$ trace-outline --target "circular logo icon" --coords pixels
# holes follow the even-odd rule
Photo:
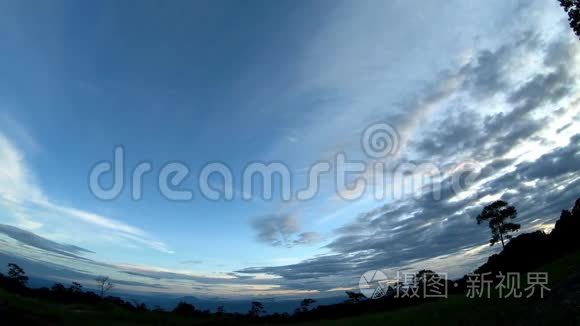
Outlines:
[[[386,293],[386,283],[388,279],[384,273],[379,270],[372,270],[368,271],[361,276],[359,280],[359,288],[361,293],[366,297],[370,299],[377,299],[383,297]]]
[[[361,140],[362,150],[370,157],[376,159],[383,158],[390,155],[395,155],[398,151],[401,144],[400,136],[397,130],[387,123],[377,123],[366,128],[363,132]]]

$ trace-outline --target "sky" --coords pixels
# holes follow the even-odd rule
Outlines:
[[[217,298],[334,296],[355,287],[364,271],[382,269],[390,274],[427,268],[458,277],[472,270],[500,248],[488,246],[489,231],[474,220],[483,205],[501,197],[517,207],[523,231],[550,230],[560,211],[571,206],[580,193],[580,96],[578,92],[580,48],[556,0],[424,1],[419,9],[407,1],[250,1],[104,1],[92,4],[73,1],[40,2],[31,6],[16,0],[0,2],[0,263],[17,262],[33,277],[68,283],[77,281],[90,288],[96,275],[110,275],[118,291]],[[379,173],[396,195],[378,199],[369,191],[352,200],[342,197],[330,173],[320,177],[319,189],[309,199],[284,198],[276,186],[271,200],[254,194],[244,200],[243,171],[251,164],[277,162],[287,167],[296,190],[307,186],[310,168],[318,162],[334,163],[338,152],[366,165],[384,163]],[[115,199],[98,198],[90,186],[91,171],[101,162],[113,162],[116,147],[124,150],[123,188]],[[387,157],[369,157],[364,150],[365,128],[384,122],[396,130],[396,147]],[[408,186],[389,177],[400,164],[435,165],[442,173],[425,187]],[[233,183],[209,177],[211,188],[233,193],[233,199],[209,199],[198,189],[198,178],[205,165],[218,162],[232,171]],[[168,199],[158,179],[166,164],[186,165],[189,172],[169,189],[191,191],[191,200]],[[141,199],[133,198],[132,171],[145,161],[152,169],[143,175]],[[106,189],[115,183],[113,174],[103,174],[100,185]],[[469,171],[459,190],[453,186],[454,176]],[[346,178],[353,186],[357,175]]]

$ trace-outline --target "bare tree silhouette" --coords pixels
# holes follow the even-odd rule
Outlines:
[[[99,276],[95,278],[101,299],[102,298],[103,298],[106,293],[111,290],[114,286],[114,284],[113,284],[108,276]]]

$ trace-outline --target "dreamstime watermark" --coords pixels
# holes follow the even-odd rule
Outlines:
[[[465,291],[465,296],[470,299],[479,298],[492,298],[496,297],[500,299],[519,298],[530,298],[535,297],[544,298],[545,294],[550,291],[549,286],[548,272],[529,272],[524,274],[517,272],[499,273],[495,275],[489,272],[483,273],[473,273],[467,274],[461,287],[460,280],[452,281],[448,279],[447,273],[438,273],[428,270],[424,270],[417,273],[405,273],[397,272],[395,276],[390,279],[385,272],[378,270],[372,270],[364,273],[359,280],[359,292],[368,299],[393,298],[448,298],[450,288],[460,288]]]
[[[159,193],[168,200],[179,201],[188,201],[193,199],[195,190],[203,197],[209,200],[233,200],[239,198],[246,200],[258,199],[271,200],[276,196],[285,201],[295,200],[304,201],[315,198],[319,193],[323,177],[330,178],[335,194],[342,200],[357,200],[370,193],[377,200],[400,199],[406,196],[420,197],[428,194],[435,200],[440,200],[443,181],[447,181],[445,186],[458,193],[471,185],[480,175],[478,162],[464,161],[445,165],[428,162],[401,161],[397,156],[402,145],[400,135],[394,126],[382,122],[371,125],[364,130],[361,137],[361,148],[367,159],[361,160],[350,160],[345,152],[337,152],[331,160],[314,162],[307,170],[303,186],[297,186],[297,177],[303,175],[294,174],[291,168],[282,161],[252,161],[245,165],[240,173],[236,175],[233,169],[224,162],[208,162],[200,167],[199,172],[195,175],[187,164],[177,161],[163,163],[155,174],[152,162],[143,161],[131,167],[126,163],[126,149],[122,146],[114,147],[112,161],[104,160],[95,164],[90,171],[88,181],[90,192],[97,198],[103,200],[112,200],[118,198],[128,186],[131,199],[138,200],[143,199],[145,179],[153,177]],[[109,177],[108,186],[103,186],[103,177]],[[187,186],[186,182],[192,175],[195,180]]]

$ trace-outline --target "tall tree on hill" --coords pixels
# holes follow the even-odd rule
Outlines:
[[[26,275],[26,274],[22,268],[16,264],[12,263],[10,263],[6,266],[8,266],[8,278],[18,286],[25,287],[29,279]]]
[[[484,207],[481,213],[477,217],[477,223],[480,224],[485,221],[489,221],[489,227],[491,230],[492,237],[490,240],[490,245],[494,245],[496,242],[501,241],[502,247],[505,247],[505,242],[503,241],[512,237],[510,233],[515,232],[520,229],[520,224],[509,222],[517,217],[517,212],[514,206],[510,206],[506,201],[498,200]]]

